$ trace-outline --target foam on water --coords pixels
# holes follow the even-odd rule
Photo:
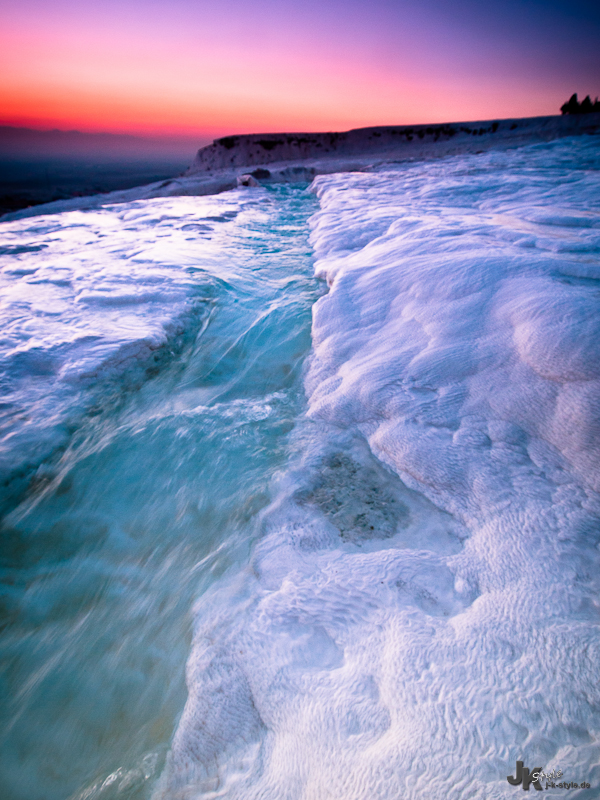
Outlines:
[[[531,768],[561,768],[565,780],[600,786],[598,737],[600,733],[599,496],[600,149],[596,138],[578,139],[507,152],[457,157],[370,173],[321,176],[313,183],[322,207],[312,221],[317,273],[331,288],[313,308],[313,352],[305,384],[309,403],[307,415],[290,436],[290,464],[271,483],[271,505],[261,513],[262,536],[247,570],[234,569],[196,603],[194,640],[187,670],[188,700],[154,798],[224,798],[306,800],[511,798],[517,790],[506,782],[518,758]]]

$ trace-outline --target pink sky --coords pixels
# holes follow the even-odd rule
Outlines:
[[[153,134],[222,135],[226,133],[286,130],[338,130],[361,126],[543,115],[555,113],[573,90],[584,94],[598,88],[597,59],[578,33],[575,19],[572,38],[564,37],[564,9],[557,4],[555,27],[546,22],[536,29],[530,12],[521,19],[518,29],[531,24],[540,36],[532,41],[511,32],[510,13],[478,17],[465,0],[463,16],[451,14],[442,0],[421,4],[417,13],[409,3],[363,5],[332,0],[324,5],[294,5],[266,0],[220,4],[180,0],[171,4],[131,2],[76,3],[60,0],[52,5],[39,0],[4,5],[0,39],[0,124]],[[573,53],[570,62],[564,50],[571,40]],[[564,42],[559,52],[552,52],[562,34]]]

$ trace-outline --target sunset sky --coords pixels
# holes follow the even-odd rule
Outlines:
[[[486,4],[480,0],[308,0],[296,3],[285,0],[79,0],[0,0],[0,124],[35,127],[152,134],[216,136],[231,133],[285,130],[339,130],[370,125],[468,120],[554,114],[571,93],[600,95],[600,6],[599,2],[520,0]]]

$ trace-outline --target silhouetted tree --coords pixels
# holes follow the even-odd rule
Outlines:
[[[593,111],[593,105],[591,101],[590,97],[588,94],[580,104],[580,113],[589,113]]]
[[[579,113],[580,108],[577,96],[577,93],[574,93],[568,101],[562,105],[560,110],[563,115],[568,114],[575,114]]]
[[[563,115],[568,114],[581,114],[595,112],[600,112],[600,102],[597,97],[593,104],[589,95],[584,98],[584,100],[579,103],[577,94],[575,92],[567,102],[562,105],[560,110]]]

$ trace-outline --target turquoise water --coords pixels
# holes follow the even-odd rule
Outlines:
[[[139,252],[159,245],[181,256],[169,274],[180,290],[171,307],[161,308],[162,319],[178,318],[146,358],[125,358],[121,370],[76,384],[77,399],[56,380],[45,388],[56,400],[44,431],[58,437],[47,446],[53,455],[40,467],[31,453],[16,452],[25,478],[12,481],[4,520],[3,597],[6,623],[2,653],[2,699],[8,721],[2,737],[3,798],[30,800],[61,798],[143,798],[157,775],[186,698],[184,672],[190,644],[190,609],[195,598],[232,564],[246,561],[256,530],[254,519],[269,500],[269,481],[284,460],[289,433],[304,402],[301,387],[302,364],[310,344],[310,308],[321,290],[313,275],[306,221],[317,201],[302,188],[254,191],[251,200],[234,192],[216,199],[180,198],[117,207],[97,213],[38,218],[10,224],[11,247],[25,247],[29,275],[45,251],[34,246],[63,247],[51,268],[76,263],[86,268],[80,242],[106,227],[121,281],[124,273],[132,285],[144,280]],[[157,317],[156,307],[138,302],[130,340],[137,343]],[[111,343],[109,330],[123,320],[127,304],[115,302],[116,318],[93,323],[108,330],[100,342],[110,354],[128,342],[123,334]],[[35,405],[40,378],[34,374],[28,386],[21,375],[22,404]],[[65,327],[79,324],[70,305],[59,320]],[[106,250],[102,274],[92,288],[106,293]],[[3,259],[16,274],[14,251]],[[135,242],[135,248],[118,243],[126,236]],[[44,352],[56,352],[56,342],[49,341]],[[48,323],[48,331],[56,329],[56,315]],[[9,451],[15,436],[4,441]]]

